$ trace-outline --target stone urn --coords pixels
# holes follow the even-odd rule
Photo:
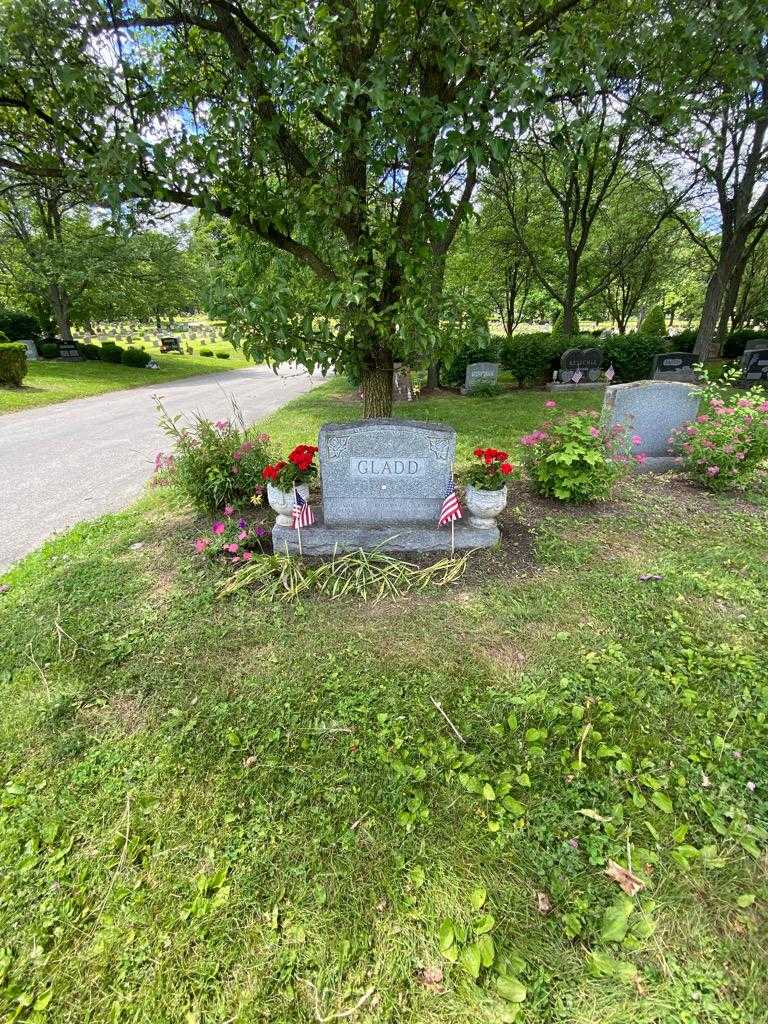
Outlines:
[[[291,513],[294,505],[294,491],[284,491],[268,483],[267,488],[267,494],[269,505],[277,513],[276,524],[285,527],[292,527]],[[305,501],[309,498],[309,488],[307,484],[300,484],[295,488]]]
[[[470,514],[469,523],[472,527],[485,530],[492,529],[495,525],[495,518],[505,509],[507,502],[507,486],[492,491],[477,489],[471,484],[466,487],[465,494],[465,501],[467,509]]]

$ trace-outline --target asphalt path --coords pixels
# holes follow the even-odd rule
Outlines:
[[[291,399],[311,389],[321,378],[286,365],[277,376],[264,366],[201,376],[86,398],[0,416],[0,573],[8,569],[12,564],[53,535],[76,524],[125,507],[142,492],[152,471],[156,453],[170,446],[159,425],[154,396],[160,397],[169,413],[188,416],[197,412],[213,420],[230,418],[234,398],[248,423],[269,414]]]

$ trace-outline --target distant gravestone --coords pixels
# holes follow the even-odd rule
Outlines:
[[[393,372],[393,401],[412,401],[414,397],[412,377],[407,367],[400,366],[395,368]]]
[[[603,356],[603,350],[597,347],[585,348],[568,348],[561,356],[561,363],[556,383],[562,385],[576,385],[583,387],[590,385],[595,386],[599,380]]]
[[[26,350],[26,356],[28,361],[35,361],[39,358],[35,342],[31,339],[21,339],[21,343],[25,344]]]
[[[174,352],[182,354],[180,339],[168,336],[168,337],[160,337],[160,351],[163,353],[170,353]]]
[[[701,362],[701,358],[692,353],[686,352],[657,353],[653,358],[652,379],[657,380],[677,381],[688,383],[696,383],[697,379],[694,369],[695,365]]]
[[[68,361],[76,361],[82,359],[74,343],[70,341],[59,341],[59,358]]]
[[[499,364],[495,362],[475,362],[467,365],[465,375],[464,389],[465,393],[470,393],[479,385],[495,385],[498,380]]]
[[[634,452],[646,454],[645,469],[658,472],[677,467],[682,463],[669,452],[671,432],[696,418],[698,412],[701,392],[694,385],[683,382],[659,381],[638,381],[630,383],[610,386],[606,389],[603,408],[603,420],[608,427],[620,424],[641,438],[641,443],[633,447]]]
[[[319,435],[319,464],[322,487],[322,510],[317,510],[316,525],[301,531],[303,551],[309,554],[331,554],[335,551],[363,549],[425,551],[450,549],[451,529],[437,527],[437,521],[451,479],[456,445],[456,431],[447,425],[395,419],[374,419],[323,425]],[[460,519],[454,526],[455,547],[491,546],[499,540],[499,529],[481,530]],[[276,525],[273,529],[273,550],[298,549],[297,531]]]
[[[755,347],[745,350],[741,362],[741,378],[737,383],[737,387],[746,388],[761,384],[768,384],[768,339],[762,347]]]

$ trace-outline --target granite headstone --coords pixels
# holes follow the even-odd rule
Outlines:
[[[322,509],[317,509],[315,525],[302,530],[302,548],[305,554],[323,554],[360,549],[427,551],[451,549],[451,528],[436,526],[451,478],[456,446],[456,432],[452,427],[438,423],[392,419],[375,419],[325,425],[320,429],[318,457],[322,490]],[[499,529],[479,530],[460,519],[453,528],[455,548],[490,546],[499,540]],[[298,550],[297,531],[276,525],[272,533],[274,550]]]
[[[468,364],[466,368],[464,388],[465,392],[471,392],[479,385],[496,385],[498,378],[499,364],[495,362],[477,362]]]
[[[642,442],[633,450],[646,455],[645,470],[660,471],[679,467],[680,461],[669,453],[669,441],[672,431],[693,420],[698,413],[701,391],[694,385],[683,382],[659,381],[638,381],[606,387],[602,418],[608,427],[621,423],[633,434],[638,434]]]
[[[745,389],[755,385],[768,383],[768,340],[765,345],[745,350],[741,362],[741,378],[736,385]]]
[[[701,361],[700,357],[692,353],[686,352],[657,353],[653,358],[652,379],[657,380],[678,381],[688,383],[696,383],[697,379],[694,370],[694,366]]]
[[[21,343],[25,344],[26,350],[26,357],[28,361],[35,361],[39,358],[35,342],[31,339],[21,339]]]
[[[160,348],[161,352],[166,353],[176,352],[182,355],[182,351],[179,338],[168,336],[160,337]]]
[[[599,380],[603,354],[603,349],[595,347],[583,349],[577,348],[569,348],[562,353],[558,382],[562,384],[580,383],[585,384],[594,384]],[[577,382],[573,381],[576,374]]]

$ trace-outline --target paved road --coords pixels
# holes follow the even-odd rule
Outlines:
[[[155,453],[169,446],[157,423],[154,396],[159,394],[170,414],[199,412],[212,419],[227,418],[231,413],[230,399],[235,397],[248,423],[266,415],[320,381],[286,365],[278,377],[263,366],[194,377],[178,381],[65,402],[61,404],[0,416],[0,573],[55,533],[125,506],[141,493],[152,471]]]

